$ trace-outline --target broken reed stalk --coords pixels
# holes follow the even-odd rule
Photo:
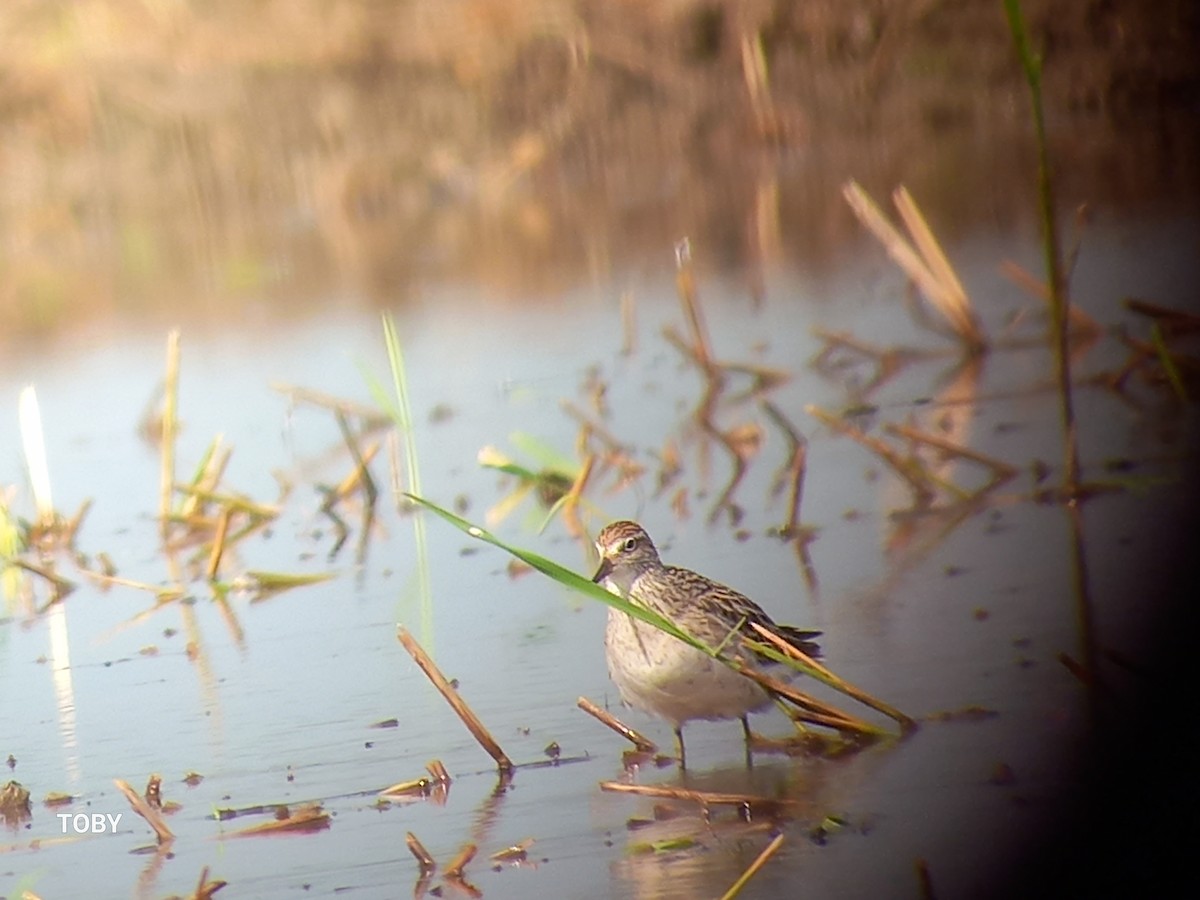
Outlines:
[[[789,684],[764,673],[739,661],[734,666],[735,670],[759,684],[771,694],[790,703],[796,709],[787,709],[789,716],[795,720],[832,729],[844,734],[851,733],[873,740],[888,735],[885,731],[860,718],[820,701]]]
[[[771,806],[795,806],[798,801],[791,799],[778,799],[755,795],[734,793],[705,791],[662,785],[645,785],[621,782],[603,781],[598,785],[602,791],[611,792],[630,793],[646,796],[691,801],[707,806],[728,805],[761,804]]]
[[[248,827],[232,834],[233,837],[252,837],[287,832],[302,832],[309,833],[331,828],[331,814],[324,809],[320,803],[310,803],[291,811],[284,809],[288,813],[284,819],[277,818],[271,821]]]
[[[900,185],[893,193],[893,201],[922,257],[941,287],[939,310],[950,323],[952,327],[974,352],[986,349],[986,340],[972,310],[966,291],[921,212],[905,187]]]
[[[472,735],[495,761],[502,775],[506,775],[512,772],[514,766],[483,724],[462,699],[421,646],[410,634],[402,624],[398,629],[397,635],[398,639],[414,660],[458,715]]]
[[[969,301],[951,266],[908,193],[903,187],[897,189],[893,198],[916,244],[916,248],[897,230],[858,183],[851,179],[843,188],[844,197],[859,220],[880,242],[888,254],[938,311],[971,352],[978,353],[986,349],[986,340],[971,311]]]
[[[474,858],[477,852],[477,846],[473,843],[467,843],[451,861],[447,866],[444,872],[444,877],[448,879],[462,879],[465,866]]]
[[[437,866],[436,861],[412,831],[406,833],[405,841],[409,850],[418,862],[422,874],[431,874],[436,870]]]
[[[733,900],[754,875],[758,872],[775,853],[783,843],[784,835],[781,831],[767,846],[727,891],[722,895],[721,900]]]
[[[230,520],[232,513],[229,507],[223,507],[219,514],[210,554],[206,569],[206,577],[209,582],[216,580],[227,537]]]
[[[779,117],[771,94],[768,64],[760,29],[752,33],[747,32],[742,35],[740,43],[742,71],[756,128],[759,135],[766,138],[772,136],[778,131]]]
[[[202,870],[196,889],[192,896],[189,900],[210,900],[216,893],[227,885],[226,881],[218,879],[209,882],[208,878],[210,869],[206,866]]]
[[[353,470],[329,492],[326,504],[332,505],[347,497],[361,485],[368,503],[373,504],[377,501],[378,491],[368,467],[382,446],[378,441],[373,441],[360,455],[356,446],[350,442],[346,443],[354,457],[355,463]]]
[[[637,750],[648,753],[655,753],[659,749],[655,743],[620,721],[610,713],[600,708],[585,697],[580,697],[577,702],[578,707],[633,743]]]
[[[175,482],[175,446],[177,430],[178,390],[180,362],[180,331],[174,328],[167,335],[166,375],[164,385],[164,404],[160,450],[160,532],[165,539],[170,526],[173,493]]]
[[[828,681],[831,686],[861,703],[891,718],[900,725],[903,733],[908,733],[918,728],[918,722],[898,710],[841,678],[823,665],[788,642],[756,623],[751,623],[751,627],[767,641],[775,646],[784,654],[820,672]]]
[[[7,561],[7,564],[43,578],[51,584],[54,592],[54,599],[61,599],[76,589],[75,583],[55,572],[51,567],[39,565],[20,558],[14,558]]]
[[[135,813],[144,818],[156,833],[158,844],[162,845],[174,840],[174,835],[166,824],[160,812],[149,805],[143,797],[137,793],[128,782],[121,779],[114,779],[114,783],[130,804]]]

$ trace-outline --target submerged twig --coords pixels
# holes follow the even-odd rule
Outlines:
[[[463,870],[468,863],[474,858],[477,852],[477,846],[473,843],[467,843],[451,861],[445,869],[444,876],[449,879],[461,879],[463,876]]]
[[[406,832],[406,844],[409,850],[417,860],[422,874],[431,874],[437,869],[437,864],[435,860],[413,832]]]
[[[597,706],[585,697],[580,697],[577,702],[578,707],[633,743],[637,750],[648,753],[655,753],[659,749],[655,743],[620,721],[610,713]]]
[[[513,770],[513,764],[493,738],[490,733],[441,672],[433,661],[402,624],[398,629],[397,635],[398,639],[422,670],[459,716],[472,735],[495,761],[502,774],[507,774]]]
[[[293,812],[282,806],[276,809],[276,818],[272,821],[254,825],[233,833],[234,837],[258,836],[283,832],[315,832],[331,827],[331,815],[318,803],[309,803],[298,808]]]
[[[174,836],[159,811],[150,806],[142,796],[127,782],[121,779],[114,779],[115,786],[120,790],[136,813],[146,820],[155,832],[160,846],[173,840]]]
[[[775,837],[727,891],[722,895],[721,900],[733,900],[754,875],[761,869],[780,847],[784,839],[784,834],[780,833]]]
[[[210,900],[216,893],[227,885],[226,881],[219,879],[211,881],[208,880],[209,872],[209,867],[205,866],[202,870],[196,889],[189,900]]]
[[[730,805],[761,805],[769,807],[792,806],[797,805],[798,801],[786,798],[780,799],[748,794],[706,791],[663,785],[647,785],[608,781],[599,784],[601,791],[630,793],[646,796],[691,801],[707,806]]]

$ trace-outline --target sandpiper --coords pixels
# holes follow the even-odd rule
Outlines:
[[[687,767],[681,727],[689,720],[740,718],[749,751],[750,732],[747,713],[767,707],[772,698],[764,688],[717,660],[650,625],[610,607],[605,637],[606,657],[610,675],[626,704],[666,719],[674,726],[681,767]],[[739,592],[688,569],[664,565],[648,533],[634,521],[617,521],[603,528],[595,542],[601,559],[593,580],[615,593],[656,612],[710,647],[726,647],[726,653],[737,654],[740,642],[728,640],[734,630],[758,641],[762,639],[750,626],[755,623],[786,639],[811,656],[820,655],[812,639],[821,633],[776,624],[757,604]]]

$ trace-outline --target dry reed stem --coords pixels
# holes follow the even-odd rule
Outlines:
[[[158,844],[162,845],[174,840],[174,836],[164,820],[160,812],[149,805],[142,796],[137,793],[128,782],[121,779],[114,779],[114,783],[130,804],[135,813],[144,818],[156,833]]]
[[[422,777],[391,785],[379,791],[379,796],[385,798],[392,798],[414,796],[426,796],[429,792],[432,785],[429,779]]]
[[[61,541],[65,546],[73,548],[75,539],[84,519],[90,510],[93,502],[90,497],[83,501],[73,517],[64,523],[61,530]]]
[[[353,493],[361,483],[369,498],[374,492],[374,486],[367,468],[377,454],[381,447],[380,441],[373,441],[360,456],[352,449],[356,458],[353,470],[327,494],[326,504],[331,505],[338,502]]]
[[[75,590],[77,586],[72,581],[54,572],[52,568],[43,566],[18,558],[14,558],[8,561],[9,565],[21,569],[44,579],[50,583],[53,589],[53,600],[60,600]]]
[[[477,852],[477,846],[473,843],[467,843],[451,861],[447,866],[444,872],[444,877],[448,879],[462,879],[465,866],[474,858]]]
[[[449,785],[452,779],[444,765],[440,760],[435,759],[429,762],[426,767],[426,769],[438,784]]]
[[[883,245],[885,250],[942,315],[960,338],[975,352],[986,348],[986,342],[974,319],[965,292],[924,220],[904,188],[897,189],[893,198],[918,247],[920,252],[895,228],[871,198],[855,181],[851,180],[842,188],[845,198],[860,221]]]
[[[793,806],[797,804],[797,800],[771,798],[755,795],[724,792],[703,791],[664,785],[643,785],[620,782],[604,781],[599,784],[600,790],[608,792],[630,793],[646,796],[691,801],[707,806],[726,805],[760,804],[771,806]]]
[[[222,436],[218,435],[212,443],[208,458],[203,470],[191,483],[197,489],[210,492],[215,491],[220,483],[232,454],[232,448],[221,446]],[[203,514],[205,510],[205,504],[201,496],[193,492],[187,492],[179,509],[179,516],[185,520]]]
[[[205,866],[202,870],[196,889],[189,900],[211,900],[212,896],[228,884],[226,881],[218,879],[210,882],[208,879],[209,871],[209,867]]]
[[[563,512],[563,521],[571,537],[578,540],[584,537],[584,530],[578,515],[578,507],[584,491],[594,469],[596,461],[595,454],[588,453],[585,458],[577,476],[569,489],[555,505],[554,509],[561,508]]]
[[[920,210],[905,187],[900,186],[893,193],[893,201],[923,259],[941,287],[940,300],[933,298],[943,315],[951,324],[955,331],[975,350],[984,349],[986,341],[973,314],[967,293]]]
[[[258,836],[275,833],[296,831],[311,832],[325,829],[331,827],[331,815],[318,803],[303,805],[286,817],[248,827],[240,831],[233,833],[234,837]]]
[[[793,719],[843,732],[848,732],[874,739],[884,734],[882,730],[860,718],[823,702],[778,679],[772,677],[737,660],[734,669],[754,681],[771,693],[793,704],[797,709],[787,711]]]
[[[756,623],[751,623],[751,627],[765,639],[776,647],[783,653],[818,671],[831,681],[836,688],[854,699],[891,718],[899,723],[904,733],[909,733],[917,728],[918,724],[915,720],[836,675],[826,667],[788,642]]]
[[[177,426],[179,371],[180,367],[180,333],[178,329],[172,329],[167,336],[166,359],[166,373],[164,385],[164,406],[160,450],[160,532],[165,539],[169,528],[173,491],[175,483],[174,475]]]
[[[203,500],[215,503],[228,508],[236,512],[243,512],[254,519],[265,520],[275,519],[279,514],[279,507],[261,504],[239,495],[207,490],[200,487],[186,484],[176,484],[175,489],[187,494],[193,494]],[[171,516],[172,521],[185,521],[177,516]]]
[[[525,861],[528,857],[528,850],[534,843],[534,838],[527,838],[514,845],[495,852],[490,855],[489,859],[495,862],[519,863]]]
[[[410,634],[403,625],[398,627],[397,637],[414,660],[459,716],[475,739],[496,762],[501,774],[508,774],[513,770],[514,766],[483,724],[462,699],[420,645]]]
[[[1162,323],[1162,325],[1171,329],[1189,332],[1200,330],[1200,315],[1188,311],[1165,306],[1136,298],[1131,297],[1124,300],[1124,305],[1133,313],[1151,318]]]
[[[784,834],[780,833],[773,839],[728,890],[722,895],[721,900],[733,900],[750,880],[778,850],[784,839]]]
[[[211,550],[206,569],[207,580],[212,581],[216,580],[222,556],[225,548],[230,519],[233,512],[226,506],[221,511],[218,517],[216,529],[212,542]]]
[[[763,44],[761,30],[752,33],[746,32],[742,34],[740,44],[743,78],[745,82],[757,131],[760,137],[771,137],[776,135],[779,129],[779,118],[770,89],[769,70]]]
[[[633,743],[637,750],[648,753],[655,753],[658,749],[656,744],[635,730],[621,722],[610,713],[600,708],[585,697],[580,697],[577,702],[578,707]]]
[[[405,841],[408,848],[418,862],[422,874],[431,874],[436,870],[437,866],[436,861],[412,831],[406,833]]]

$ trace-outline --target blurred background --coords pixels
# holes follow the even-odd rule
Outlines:
[[[950,233],[1018,225],[1033,216],[1029,102],[999,5],[989,0],[893,0],[873,2],[486,0],[175,2],[12,0],[0,12],[0,342],[69,328],[113,314],[226,317],[296,314],[332,304],[395,306],[431,279],[461,279],[484,284],[490,303],[521,303],[658,261],[672,242],[687,233],[712,264],[789,260],[820,271],[860,232],[836,188],[851,175],[876,192],[903,181]],[[1150,10],[1131,0],[1024,3],[1034,41],[1044,48],[1052,146],[1062,201],[1131,211],[1197,195],[1196,7],[1185,0],[1165,0]]]

